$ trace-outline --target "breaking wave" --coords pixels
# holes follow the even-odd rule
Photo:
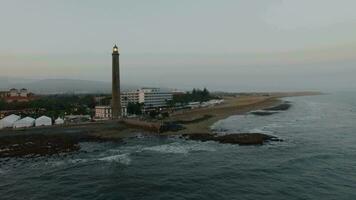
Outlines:
[[[146,147],[142,150],[151,151],[162,153],[184,154],[186,154],[192,152],[205,151],[212,152],[217,150],[208,144],[210,143],[204,142],[206,143],[198,142],[190,142],[186,144],[177,142],[172,143],[168,144],[167,144],[149,147]]]
[[[126,154],[112,155],[103,157],[95,158],[83,158],[73,159],[58,161],[54,161],[46,162],[45,165],[53,167],[70,166],[74,166],[92,162],[93,163],[100,161],[109,162],[114,162],[123,164],[128,165],[131,163],[131,158],[130,160],[129,154],[125,153]],[[1,171],[0,173],[1,175]]]
[[[122,163],[121,164],[129,165],[131,162],[131,158],[130,158],[128,153],[123,154],[115,155],[114,155],[100,158],[96,160],[108,162]]]

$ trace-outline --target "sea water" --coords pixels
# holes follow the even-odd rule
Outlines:
[[[284,199],[356,199],[356,93],[336,93],[327,95],[286,98],[293,105],[289,110],[268,116],[260,116],[248,115],[232,116],[213,125],[215,130],[225,130],[220,134],[246,132],[261,132],[280,137],[284,142],[274,142],[259,146],[244,146],[206,142],[189,141],[178,137],[165,138],[161,137],[144,137],[128,139],[121,143],[81,143],[81,151],[49,157],[0,159],[0,199],[150,199],[230,199],[269,199],[273,200]]]

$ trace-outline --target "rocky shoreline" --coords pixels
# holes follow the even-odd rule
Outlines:
[[[191,140],[201,141],[204,142],[209,141],[213,141],[225,144],[229,144],[250,145],[262,145],[265,143],[273,141],[284,141],[274,136],[269,135],[260,133],[236,133],[234,134],[219,135],[217,134],[186,134],[182,136],[185,138]]]
[[[86,134],[54,134],[50,135],[40,134],[34,135],[19,135],[2,137],[0,141],[0,158],[13,157],[34,157],[54,155],[58,154],[67,153],[80,150],[79,142],[104,142],[111,141],[120,142],[123,140],[116,139],[114,140]]]
[[[93,123],[59,127],[45,127],[22,130],[0,130],[0,158],[17,157],[32,157],[52,155],[71,152],[80,150],[80,142],[123,142],[125,138],[134,137],[143,130],[130,127],[125,124],[114,121]],[[226,144],[251,145],[262,145],[268,142],[275,141],[283,141],[274,136],[258,133],[240,133],[224,135],[218,135],[212,132],[210,126],[214,123],[219,120],[235,114],[246,114],[252,110],[261,109],[265,112],[278,112],[284,110],[288,110],[292,105],[288,102],[282,102],[276,97],[247,97],[245,98],[232,98],[228,99],[228,103],[219,107],[199,110],[183,114],[172,119],[172,121],[181,123],[185,129],[174,132],[166,132],[161,134],[144,132],[144,134],[150,135],[167,136],[180,136],[186,139],[198,141],[213,141]]]
[[[0,141],[0,158],[19,157],[29,157],[27,158],[35,157],[56,155],[80,150],[80,142],[123,142],[123,139],[114,138],[106,138],[85,134],[54,134],[50,135],[40,134],[34,135],[18,135],[2,137]],[[204,142],[209,141],[213,141],[225,144],[252,145],[262,145],[268,142],[275,141],[282,141],[282,140],[274,136],[258,133],[242,133],[222,135],[207,133],[196,134],[183,134],[181,137],[188,140],[192,140]]]
[[[0,130],[0,158],[13,157],[33,157],[54,155],[76,151],[80,150],[79,142],[105,142],[109,141],[116,142],[121,142],[124,135],[123,133],[122,137],[117,137],[117,133],[127,130],[127,127],[116,122],[109,122],[105,123],[96,123],[67,126],[47,127],[42,127],[19,130]]]

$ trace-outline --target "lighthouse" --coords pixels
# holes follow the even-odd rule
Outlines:
[[[119,119],[121,116],[121,107],[120,88],[120,76],[119,57],[119,50],[117,46],[116,45],[113,47],[112,58],[112,119],[115,120]]]

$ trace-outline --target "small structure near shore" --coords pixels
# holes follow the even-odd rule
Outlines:
[[[56,126],[57,125],[61,125],[64,124],[64,120],[62,118],[58,117],[55,121]]]
[[[14,123],[13,128],[24,128],[33,127],[35,123],[35,119],[30,117],[26,117],[24,118],[19,120]]]
[[[6,128],[10,128],[13,127],[14,123],[20,119],[20,116],[12,114],[13,115],[10,115],[0,120],[0,129]]]
[[[35,120],[35,125],[36,127],[41,126],[51,126],[52,124],[52,119],[50,117],[44,116],[42,116],[38,118]]]

